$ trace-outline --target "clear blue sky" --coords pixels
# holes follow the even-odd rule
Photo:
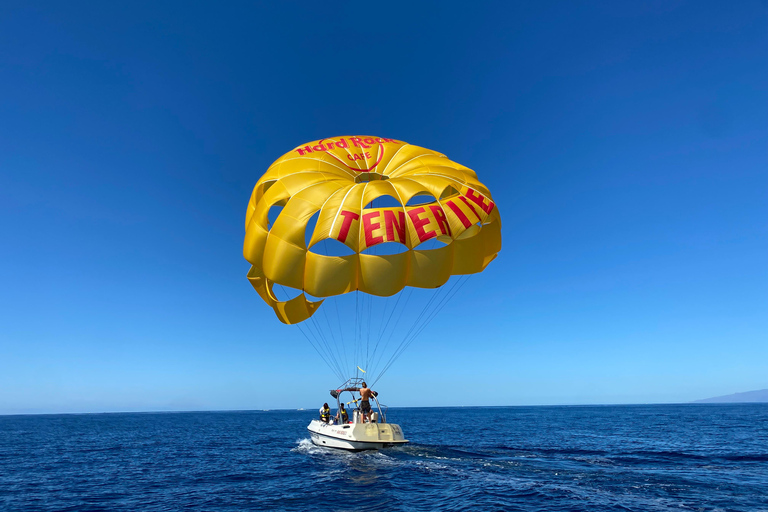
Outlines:
[[[253,185],[273,160],[300,143],[339,134],[370,134],[433,148],[476,171],[495,197],[503,218],[503,251],[486,272],[474,278],[378,385],[387,404],[398,406],[672,402],[768,387],[768,15],[765,1],[735,2],[340,2],[315,6],[309,2],[48,2],[4,1],[0,8],[0,413],[317,407],[337,381],[297,330],[282,326],[249,286],[242,251],[245,208]]]

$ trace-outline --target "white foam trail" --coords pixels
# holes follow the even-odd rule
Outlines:
[[[317,446],[310,441],[310,439],[306,438],[297,440],[297,446],[290,451],[303,454],[313,455],[320,454],[326,452],[322,448]]]

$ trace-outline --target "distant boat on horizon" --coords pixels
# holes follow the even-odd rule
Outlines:
[[[753,391],[743,392],[720,396],[711,398],[696,400],[692,403],[768,403],[768,389],[762,389]]]

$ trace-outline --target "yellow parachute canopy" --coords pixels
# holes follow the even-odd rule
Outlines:
[[[342,136],[308,143],[297,147],[274,162],[256,184],[247,209],[244,257],[252,266],[248,274],[249,281],[282,322],[290,325],[307,320],[320,306],[323,298],[358,291],[377,296],[392,296],[407,287],[436,288],[446,283],[451,276],[481,272],[497,255],[501,248],[500,216],[489,190],[478,180],[474,171],[450,160],[443,154],[398,140],[365,136]],[[347,256],[329,256],[313,252],[312,247],[326,239],[333,239],[346,245],[354,253]],[[383,243],[400,243],[408,249],[398,254],[370,255],[365,250]],[[287,301],[279,301],[272,290],[275,284],[303,291]],[[374,208],[372,201],[387,195],[399,206]],[[447,244],[437,249],[419,249],[420,244],[435,239]],[[271,227],[267,216],[273,206],[284,207]],[[431,203],[408,205],[413,196],[432,196]],[[308,243],[308,223],[313,217],[317,219]],[[322,300],[310,300],[304,293]]]

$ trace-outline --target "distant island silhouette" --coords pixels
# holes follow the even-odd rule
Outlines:
[[[694,401],[693,403],[755,403],[768,402],[768,388],[760,390],[736,393],[727,395],[704,399]]]

